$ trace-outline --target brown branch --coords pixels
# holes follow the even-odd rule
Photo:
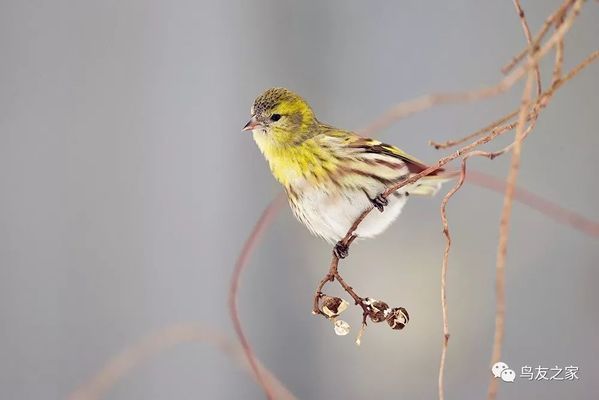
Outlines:
[[[549,101],[556,91],[565,83],[577,75],[583,69],[599,57],[599,50],[593,52],[589,55],[580,63],[565,75],[554,80],[550,89],[541,94],[537,100],[532,112],[527,117],[527,121],[538,118],[538,112],[547,105]],[[511,119],[518,114],[519,110],[517,109],[495,121],[487,126],[465,136],[461,138],[444,142],[438,142],[430,140],[428,143],[437,149],[443,149],[453,147],[456,145],[461,144],[475,137],[477,137],[494,129],[499,125]],[[505,128],[510,130],[515,128],[516,123],[505,125]]]
[[[506,190],[504,198],[504,203],[500,221],[498,246],[496,266],[496,306],[495,329],[491,366],[500,360],[505,328],[505,269],[510,222],[511,213],[516,182],[519,170],[521,157],[522,141],[525,135],[525,129],[526,119],[530,103],[533,75],[529,72],[522,99],[521,110],[518,119],[518,124],[516,128],[516,135],[512,149],[512,157],[508,174]],[[498,386],[498,382],[495,378],[490,381],[488,392],[488,399],[492,400],[496,398]]]
[[[328,272],[321,280],[318,285],[316,290],[316,294],[313,300],[313,314],[320,314],[324,315],[328,317],[320,308],[319,302],[324,294],[323,289],[327,282],[333,282],[336,278],[342,287],[348,292],[356,304],[361,304],[362,298],[354,292],[352,287],[348,286],[339,274],[338,271],[339,258],[334,254],[333,255]],[[355,238],[355,236],[348,242],[351,243]]]
[[[506,186],[506,205],[504,209],[504,216],[501,227],[508,226],[510,209],[515,193],[515,177],[518,171],[521,143],[536,124],[540,108],[544,107],[559,85],[564,83],[560,82],[561,74],[561,65],[563,61],[563,36],[556,44],[556,55],[552,86],[551,90],[542,97],[539,67],[538,63],[534,69],[537,82],[537,102],[532,113],[528,111],[530,88],[526,88],[517,126],[518,130],[515,141],[501,150],[493,153],[485,152],[473,152],[463,158],[460,180],[454,189],[444,199],[442,206],[442,219],[447,240],[447,245],[443,263],[443,274],[447,268],[447,258],[451,242],[449,234],[445,212],[445,207],[448,200],[462,184],[465,176],[465,165],[467,157],[474,155],[483,155],[491,159],[515,148],[511,170],[512,183]],[[505,307],[504,283],[505,253],[507,246],[507,228],[504,228],[500,237],[497,268],[497,296],[496,327],[492,365],[499,360],[504,329]],[[439,396],[443,399],[443,382],[444,364],[447,348],[448,339],[446,314],[445,289],[445,277],[442,276],[442,304],[444,319],[444,345],[442,351],[439,379]],[[530,32],[524,13],[518,0],[513,1],[520,18],[531,52],[531,58],[534,56]],[[497,390],[497,380],[492,380],[489,387],[489,398],[494,398]],[[527,120],[532,120],[531,124],[525,131],[524,126]],[[557,26],[564,17],[561,15]],[[584,60],[582,65],[587,65]],[[510,113],[506,118],[510,119]]]
[[[501,68],[502,73],[506,74],[510,72],[519,62],[523,60],[526,55],[535,52],[535,49],[539,47],[540,43],[543,39],[553,23],[558,19],[563,17],[563,16],[574,2],[574,0],[565,0],[560,7],[545,20],[541,29],[530,45],[514,56],[510,62]]]
[[[97,400],[103,397],[106,393],[135,368],[143,364],[156,355],[179,344],[194,342],[199,342],[211,344],[226,354],[237,359],[252,375],[257,381],[257,377],[250,367],[241,348],[227,339],[225,335],[217,332],[208,330],[197,324],[191,323],[173,325],[148,335],[129,346],[109,360],[97,373],[68,396],[68,400]],[[278,399],[294,400],[296,398],[256,359],[256,364],[261,374],[269,384]]]
[[[445,364],[449,338],[448,315],[446,296],[446,277],[448,266],[448,259],[451,246],[451,238],[446,213],[446,207],[449,200],[462,186],[466,177],[466,163],[468,158],[472,156],[483,156],[492,160],[497,157],[512,149],[513,143],[498,151],[492,152],[474,151],[466,155],[462,158],[460,174],[459,180],[443,199],[441,205],[441,217],[443,228],[443,232],[446,239],[446,245],[442,262],[441,283],[441,301],[443,320],[443,341],[439,371],[438,386],[439,399],[444,400],[444,378]],[[534,127],[536,122],[536,115],[531,124],[522,134],[519,140],[521,142]],[[528,108],[528,104],[523,104],[522,107],[525,115]],[[523,111],[520,111],[521,116]],[[522,121],[523,124],[527,121]]]
[[[563,38],[556,44],[556,50],[554,66],[553,70],[552,85],[560,79],[562,75],[562,69],[564,57],[564,42]],[[563,21],[564,15],[562,14],[556,18],[555,26],[558,27]]]
[[[384,129],[396,121],[418,112],[421,112],[437,105],[452,103],[469,102],[480,100],[495,96],[505,92],[509,89],[527,73],[529,69],[534,68],[539,60],[560,41],[569,29],[579,13],[584,0],[576,0],[573,8],[573,12],[569,15],[543,46],[538,49],[534,48],[534,56],[530,57],[530,60],[512,72],[495,85],[462,92],[431,94],[416,98],[410,101],[404,102],[392,107],[375,120],[365,128],[360,131],[364,136],[369,136],[376,132]]]
[[[367,317],[371,314],[372,310],[369,304],[367,304],[366,299],[358,295],[351,286],[346,283],[346,282],[338,272],[339,258],[334,252],[333,254],[328,272],[319,283],[317,287],[313,301],[313,314],[318,314],[323,315],[328,318],[329,316],[321,310],[320,303],[320,299],[324,296],[323,289],[328,282],[332,282],[336,279],[345,291],[351,296],[355,303],[361,307],[363,311],[363,318],[362,323],[366,324]],[[352,234],[347,242],[347,246],[351,245],[356,236]]]
[[[498,126],[508,121],[517,116],[519,110],[517,109],[486,126],[480,129],[461,138],[454,140],[449,140],[445,142],[437,142],[429,139],[429,145],[433,146],[436,150],[449,148],[467,142],[467,141],[480,136],[494,129]]]
[[[535,50],[532,43],[532,37],[528,23],[526,19],[524,11],[520,3],[520,0],[513,0],[513,3],[520,20],[528,45],[531,54],[533,54]],[[538,62],[534,67],[535,74],[537,87],[537,96],[540,96],[542,92],[541,76]],[[563,38],[558,43],[558,47],[560,42],[563,46]]]
[[[229,291],[229,311],[231,316],[235,331],[250,365],[252,370],[256,376],[258,382],[263,389],[268,399],[270,400],[274,399],[274,390],[270,384],[261,373],[256,357],[249,342],[244,333],[239,315],[237,304],[237,297],[241,275],[247,263],[252,252],[256,246],[260,238],[282,205],[284,197],[283,192],[271,202],[263,212],[245,243],[236,263],[231,279]]]
[[[448,310],[446,294],[446,279],[447,275],[449,254],[451,246],[451,239],[446,212],[446,207],[449,200],[463,185],[466,174],[466,161],[467,155],[462,160],[460,177],[455,185],[444,197],[441,204],[441,216],[443,228],[443,232],[446,239],[446,245],[443,257],[441,273],[441,298],[443,329],[443,334],[442,349],[439,369],[438,382],[438,394],[440,400],[444,400],[444,373],[449,340],[450,336],[448,322]]]
[[[501,150],[503,151],[493,152],[473,151],[462,158],[459,178],[457,182],[454,186],[444,197],[441,204],[441,219],[443,227],[443,233],[446,239],[446,245],[442,261],[441,278],[441,303],[442,309],[443,331],[442,351],[441,354],[438,378],[438,388],[439,400],[445,399],[444,390],[444,377],[446,358],[448,348],[448,344],[450,336],[448,322],[448,308],[446,296],[446,281],[448,266],[448,260],[452,242],[449,229],[448,221],[446,213],[446,208],[449,201],[463,185],[466,178],[466,164],[469,157],[476,156],[483,156],[492,159],[504,153],[506,149]]]
[[[492,160],[510,150],[510,146],[507,146],[500,151],[492,152],[474,151],[465,155],[462,159],[459,179],[455,185],[446,195],[443,199],[441,205],[441,219],[443,227],[443,232],[446,239],[446,245],[442,261],[441,278],[441,301],[443,320],[443,337],[441,357],[439,369],[438,386],[439,399],[444,400],[444,376],[446,356],[448,348],[449,337],[448,318],[448,307],[446,299],[446,278],[448,266],[448,261],[451,244],[451,239],[446,212],[446,207],[448,202],[463,185],[466,177],[466,162],[469,157],[476,156],[483,156]],[[522,139],[533,129],[534,124],[530,124]]]

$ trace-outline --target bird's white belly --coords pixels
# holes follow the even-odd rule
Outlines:
[[[315,234],[332,243],[336,243],[344,237],[354,222],[362,212],[371,206],[371,202],[363,191],[355,190],[332,194],[322,190],[309,190],[303,192],[296,205],[292,204],[292,208],[297,218],[302,222]],[[398,216],[407,200],[406,195],[398,196],[392,195],[388,197],[389,203],[381,214],[377,209],[372,210],[358,228],[356,233],[359,238],[369,238],[383,232]]]

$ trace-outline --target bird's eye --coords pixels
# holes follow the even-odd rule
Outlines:
[[[281,117],[281,115],[279,114],[272,114],[270,118],[273,121],[278,121]]]

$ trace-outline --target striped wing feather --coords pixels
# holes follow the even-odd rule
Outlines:
[[[394,146],[377,141],[373,139],[363,138],[357,138],[350,146],[360,151],[366,155],[370,155],[377,158],[378,162],[385,163],[396,162],[401,161],[402,167],[407,168],[409,175],[418,174],[429,167],[422,162],[398,148]],[[430,196],[435,195],[438,191],[442,183],[450,178],[444,175],[445,170],[441,169],[434,173],[423,178],[413,185],[407,186],[407,191],[411,194]],[[405,174],[396,178],[393,183],[396,183],[407,178]]]

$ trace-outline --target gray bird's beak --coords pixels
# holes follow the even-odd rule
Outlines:
[[[245,131],[250,131],[257,128],[262,126],[257,120],[255,116],[252,116],[248,123],[244,126],[242,130]]]

